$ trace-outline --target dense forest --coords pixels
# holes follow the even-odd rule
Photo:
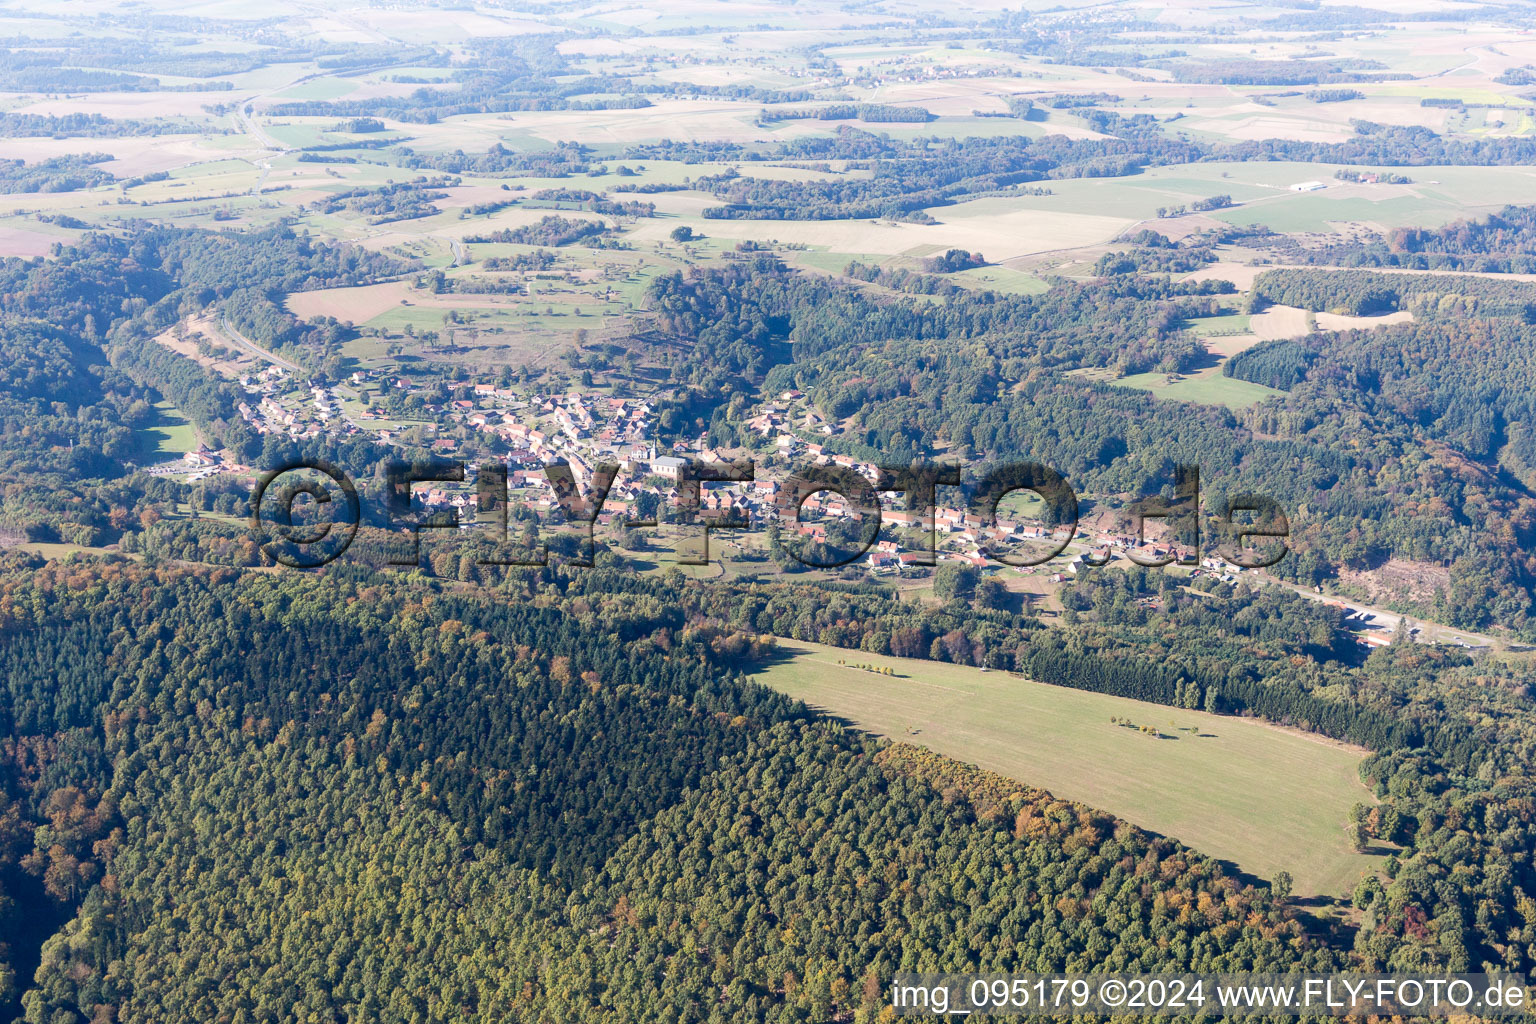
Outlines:
[[[102,152],[55,157],[29,164],[21,160],[0,160],[0,193],[69,192],[111,183],[116,179],[111,173],[94,165],[111,160],[111,156]]]
[[[1468,277],[1276,271],[1261,277],[1266,294],[1283,295],[1304,305],[1308,295],[1332,302],[1404,302],[1415,314],[1415,322],[1374,329],[1313,334],[1301,340],[1259,344],[1224,367],[1231,375],[1288,391],[1285,398],[1250,417],[1257,426],[1288,437],[1308,437],[1343,416],[1360,415],[1376,429],[1389,428],[1429,456],[1423,468],[1440,478],[1413,506],[1416,511],[1451,510],[1450,496],[1459,491],[1477,503],[1478,534],[1484,551],[1452,564],[1451,587],[1434,610],[1448,622],[1475,627],[1494,621],[1520,621],[1529,616],[1532,567],[1527,558],[1536,471],[1536,416],[1528,390],[1536,354],[1536,329],[1529,320],[1535,294],[1529,284]]]
[[[150,339],[182,318],[218,302],[235,328],[317,367],[337,368],[336,349],[347,333],[335,322],[300,323],[278,305],[284,292],[303,288],[367,283],[410,266],[361,248],[327,245],[283,227],[251,232],[223,232],[130,224],[121,233],[89,232],[53,259],[0,260],[0,345],[6,367],[0,373],[0,434],[6,487],[0,490],[0,529],[6,538],[97,545],[118,541],[178,494],[182,486],[133,471],[144,459],[143,432],[156,423],[155,401],[167,397],[191,419],[202,437],[244,459],[264,459],[269,465],[298,453],[292,441],[256,434],[235,411],[242,391]],[[371,465],[381,453],[373,443],[343,445],[311,443],[309,453]]]
[[[1535,735],[1529,683],[1417,645],[1376,652],[1362,665],[1333,610],[1276,593],[1216,588],[1195,596],[1161,572],[1087,577],[1066,594],[1080,639],[960,602],[923,609],[880,590],[807,584],[717,585],[603,570],[529,572],[475,593],[345,568],[316,578],[118,565],[31,570],[0,581],[0,719],[14,739],[4,754],[5,831],[18,910],[71,918],[40,950],[11,950],[13,963],[38,966],[36,986],[19,979],[26,1021],[145,1020],[270,1019],[295,1007],[397,1020],[589,1019],[599,1006],[619,1019],[875,1019],[882,980],[895,970],[1220,970],[1529,968],[1536,953],[1536,923],[1521,915],[1533,876],[1529,754]],[[868,650],[999,665],[1107,692],[1236,714],[1268,701],[1275,719],[1371,742],[1382,752],[1364,768],[1382,803],[1358,813],[1357,838],[1401,850],[1353,893],[1361,928],[1308,936],[1275,890],[1248,885],[1197,854],[1086,809],[910,747],[867,741],[742,678],[773,651],[770,633]]]
[[[465,241],[471,243],[510,243],[534,246],[562,246],[580,242],[591,244],[614,231],[605,221],[563,217],[558,215],[546,215],[535,223],[465,237]]]
[[[38,951],[37,981],[20,997],[27,1022],[265,1020],[296,1013],[423,1021],[537,1019],[874,1020],[883,979],[894,969],[1324,969],[1341,957],[1308,937],[1269,888],[1249,886],[1198,854],[1089,810],[914,749],[869,742],[740,677],[741,670],[773,652],[746,634],[686,621],[665,595],[573,576],[537,593],[454,596],[400,579],[284,577],[120,566],[30,572],[4,582],[0,714],[13,738],[4,760],[6,823],[27,883],[19,907],[60,905],[72,919]]]
[[[1454,317],[1488,317],[1536,320],[1536,283],[1459,274],[1406,275],[1357,269],[1322,272],[1306,269],[1281,269],[1265,271],[1257,278],[1251,293],[1251,305],[1257,309],[1272,303],[1357,316],[1374,316],[1406,309],[1417,317],[1444,320]]]
[[[7,137],[63,137],[76,136],[101,138],[161,134],[186,129],[183,123],[167,119],[155,120],[120,118],[110,119],[100,114],[74,113],[59,115],[11,112],[0,112],[0,131]]]
[[[834,120],[859,120],[868,123],[923,123],[935,120],[936,116],[925,108],[914,106],[902,106],[878,103],[860,103],[856,104],[835,104],[819,107],[774,107],[765,112],[763,119],[770,122],[782,120],[805,119]]]

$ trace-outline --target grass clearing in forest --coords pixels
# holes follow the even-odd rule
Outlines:
[[[198,448],[199,440],[196,428],[180,410],[168,402],[163,400],[154,404],[157,414],[155,424],[141,432],[145,449],[152,454],[167,457],[179,456]]]
[[[1219,372],[1198,376],[1184,377],[1157,372],[1151,372],[1124,377],[1110,382],[1117,385],[1149,392],[1161,399],[1190,402],[1198,404],[1221,405],[1234,409],[1246,407],[1285,393],[1276,389],[1237,378],[1222,376]]]
[[[755,675],[759,682],[883,736],[914,743],[1103,810],[1268,879],[1281,869],[1293,873],[1297,894],[1341,894],[1381,858],[1355,852],[1346,831],[1353,805],[1372,800],[1356,773],[1365,751],[1247,719],[1209,714],[1032,682],[1013,675],[942,663],[888,657],[803,642],[779,640],[785,657]],[[1110,721],[1112,716],[1157,729],[1157,737]],[[894,670],[894,677],[867,671],[856,663]]]
[[[1188,329],[1199,337],[1244,333],[1250,330],[1250,318],[1248,314],[1232,313],[1193,319],[1187,323]]]

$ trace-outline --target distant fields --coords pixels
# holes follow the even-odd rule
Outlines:
[[[1298,894],[1341,894],[1379,859],[1355,853],[1345,831],[1353,805],[1372,799],[1356,775],[1362,751],[1244,719],[1205,714],[1031,682],[1008,674],[933,662],[900,659],[781,639],[787,658],[756,675],[758,681],[878,734],[915,743],[1104,810],[1269,879],[1282,869],[1292,872]],[[1109,722],[1112,715],[1159,729],[1162,739]],[[892,668],[898,676],[883,676],[837,662],[841,660]]]
[[[295,85],[275,95],[275,99],[289,101],[322,100],[336,99],[358,90],[358,82],[334,77],[318,77]]]
[[[684,217],[682,222],[713,238],[798,244],[836,254],[865,254],[879,259],[918,251],[939,252],[952,246],[979,253],[992,262],[1057,250],[1106,243],[1133,224],[1129,219],[1092,213],[1090,204],[1082,204],[1084,212],[1075,211],[1071,204],[1029,205],[1047,203],[1050,197],[990,197],[929,209],[939,223],[924,224],[862,219],[828,220],[706,219],[702,215]],[[625,238],[641,246],[666,239],[678,222],[668,218],[642,220]]]

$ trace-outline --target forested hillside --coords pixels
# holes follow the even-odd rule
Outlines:
[[[1432,517],[1463,508],[1476,492],[1487,496],[1476,517],[1463,518],[1467,529],[1477,523],[1475,546],[1452,566],[1452,587],[1434,610],[1443,620],[1465,625],[1527,621],[1531,613],[1530,525],[1536,504],[1530,489],[1536,482],[1536,410],[1528,388],[1536,355],[1535,290],[1530,284],[1479,277],[1287,270],[1267,272],[1256,282],[1255,293],[1266,299],[1312,308],[1411,309],[1415,322],[1364,330],[1312,334],[1304,339],[1260,344],[1229,361],[1223,372],[1290,392],[1282,399],[1253,411],[1247,418],[1256,428],[1289,440],[1332,437],[1342,415],[1359,415],[1374,433],[1395,434],[1415,464],[1418,485],[1406,477],[1392,482],[1398,489],[1428,487],[1403,510]]]
[[[1306,247],[1287,248],[1287,254],[1310,262],[1353,267],[1393,267],[1409,269],[1467,271],[1490,273],[1536,273],[1536,206],[1509,206],[1485,217],[1459,220],[1439,228],[1401,227],[1384,232],[1378,237]]]
[[[594,587],[454,596],[395,578],[275,577],[216,570],[146,570],[123,566],[49,569],[6,581],[0,607],[10,837],[25,867],[75,918],[42,948],[37,984],[22,997],[28,1022],[260,1020],[336,1012],[388,1021],[651,1019],[874,1019],[881,978],[901,969],[1283,969],[1337,965],[1340,955],[1306,938],[1282,905],[1192,852],[1086,809],[926,755],[849,734],[738,676],[754,657],[754,640],[688,624],[666,596],[606,595]]]
[[[1110,576],[1074,589],[1087,648],[1122,651],[1122,678],[1142,674],[1140,697],[1174,704],[1202,691],[1212,665],[1245,663],[1262,643],[1302,681],[1339,693],[1378,684],[1387,700],[1466,702],[1474,720],[1504,723],[1470,743],[1382,731],[1366,771],[1383,805],[1359,808],[1358,840],[1402,846],[1383,879],[1368,878],[1352,898],[1364,917],[1358,933],[1305,938],[1285,904],[1192,852],[1086,809],[906,746],[876,743],[821,720],[738,674],[772,652],[762,629],[879,649],[813,624],[858,621],[900,630],[974,630],[990,616],[953,605],[900,625],[888,598],[789,587],[734,595],[702,583],[546,571],[493,591],[456,594],[394,575],[277,576],[116,564],[12,574],[0,587],[5,815],[15,915],[61,910],[73,919],[40,949],[11,948],[9,961],[26,969],[40,956],[36,986],[19,977],[27,1022],[237,1020],[342,1012],[384,1020],[784,1019],[875,1019],[882,979],[899,970],[1284,970],[1361,965],[1402,969],[1528,968],[1536,954],[1528,751],[1536,723],[1521,679],[1489,679],[1430,651],[1381,651],[1359,672],[1330,654],[1330,612],[1240,593],[1193,599],[1149,573],[1128,590]],[[1211,636],[1226,621],[1241,644],[1182,661],[1177,693],[1158,691],[1167,661],[1150,636]],[[1234,681],[1217,687],[1216,705],[1232,711],[1250,691]],[[1171,603],[1152,617],[1134,598],[1151,587]],[[1092,657],[1079,654],[1072,685],[1095,685]]]
[[[260,232],[218,232],[134,223],[119,233],[90,233],[52,259],[0,259],[0,439],[9,486],[0,493],[0,529],[27,539],[96,545],[116,541],[139,524],[144,510],[184,492],[180,484],[131,473],[131,465],[144,462],[143,431],[155,424],[154,401],[166,397],[191,418],[202,438],[267,465],[299,454],[300,446],[288,438],[259,436],[235,410],[243,394],[236,386],[150,339],[183,317],[213,304],[253,337],[312,365],[336,367],[337,346],[345,333],[336,324],[302,324],[274,301],[289,289],[363,283],[403,270],[408,264],[355,247],[319,242],[282,227]],[[362,464],[379,456],[378,446],[364,439],[346,446],[317,440],[308,452]]]

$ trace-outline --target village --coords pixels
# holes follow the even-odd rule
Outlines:
[[[478,529],[475,470],[491,459],[506,467],[508,501],[534,512],[541,521],[560,522],[566,517],[545,467],[564,464],[583,495],[590,492],[600,465],[617,466],[617,473],[595,520],[602,527],[653,518],[656,509],[677,508],[679,484],[691,462],[711,464],[750,458],[756,467],[751,481],[700,484],[697,513],[702,521],[775,529],[811,544],[827,543],[829,527],[856,514],[847,499],[833,490],[817,491],[796,507],[789,481],[796,470],[818,465],[854,472],[872,485],[880,480],[880,466],[831,450],[825,442],[836,432],[798,391],[786,391],[760,404],[743,424],[758,443],[729,450],[711,449],[702,438],[665,444],[657,440],[657,410],[673,397],[667,390],[643,397],[618,397],[596,390],[546,394],[480,381],[428,382],[395,372],[360,370],[334,385],[300,380],[289,370],[275,364],[238,379],[246,395],[238,411],[256,433],[300,441],[370,436],[412,457],[465,463],[465,482],[421,484],[412,489],[412,504],[421,513],[453,512],[463,529]],[[1165,559],[1172,553],[1150,523],[1146,540],[1127,533],[1112,510],[1097,510],[1084,519],[1070,538],[1039,521],[1003,510],[988,524],[963,505],[960,488],[943,488],[930,518],[887,491],[881,505],[880,532],[857,563],[872,576],[925,575],[936,563],[949,562],[1047,577],[1054,584],[1088,568],[1136,555],[1143,561]],[[193,483],[226,474],[253,487],[258,470],[200,445],[178,460],[149,468]],[[386,412],[383,396],[436,397],[445,393],[456,397],[415,403],[417,420],[403,421]],[[1202,570],[1232,581],[1241,569],[1208,558]],[[1032,561],[1059,547],[1060,553],[1043,564],[1009,568],[1004,562]]]
[[[493,520],[478,514],[476,469],[487,462],[506,467],[508,504],[553,527],[568,520],[546,467],[563,464],[582,495],[590,495],[601,465],[618,469],[593,523],[620,532],[625,523],[666,517],[679,506],[679,487],[691,463],[724,464],[751,459],[754,479],[743,482],[699,483],[697,513],[702,522],[798,538],[803,545],[827,544],[837,525],[858,516],[848,499],[831,489],[813,493],[796,509],[790,482],[796,472],[815,466],[849,470],[873,485],[881,478],[880,466],[831,449],[827,443],[837,432],[798,391],[785,391],[759,404],[744,424],[757,443],[727,450],[709,448],[703,438],[664,444],[657,439],[657,411],[674,396],[667,390],[641,397],[620,397],[598,390],[543,393],[483,382],[440,383],[384,371],[356,371],[343,382],[321,385],[275,365],[239,378],[247,397],[238,410],[255,432],[296,440],[368,436],[401,450],[402,455],[465,464],[463,483],[423,483],[411,488],[416,515],[451,514],[462,530],[486,529]],[[1232,585],[1247,571],[1207,551],[1192,565],[1187,552],[1169,543],[1164,522],[1148,519],[1142,538],[1134,534],[1117,508],[1091,506],[1070,537],[1006,503],[990,524],[964,505],[961,488],[940,488],[931,516],[909,509],[899,493],[881,491],[880,529],[870,545],[848,565],[875,579],[922,581],[940,564],[958,564],[1005,577],[1035,577],[1045,594],[1093,567],[1181,559],[1179,573]],[[149,467],[149,472],[197,482],[224,475],[253,488],[259,471],[200,445],[174,462]],[[1396,616],[1327,598],[1314,588],[1305,595],[1340,605],[1357,643],[1373,649],[1394,640]],[[427,397],[445,391],[458,397],[418,404],[420,419],[402,423],[383,410],[383,395]],[[1457,635],[1443,639],[1479,650],[1479,638]],[[1441,642],[1413,627],[1409,633],[1420,642]],[[1275,582],[1262,573],[1247,572],[1258,582]],[[725,557],[721,545],[713,546],[714,558]],[[371,391],[381,399],[359,401]]]

